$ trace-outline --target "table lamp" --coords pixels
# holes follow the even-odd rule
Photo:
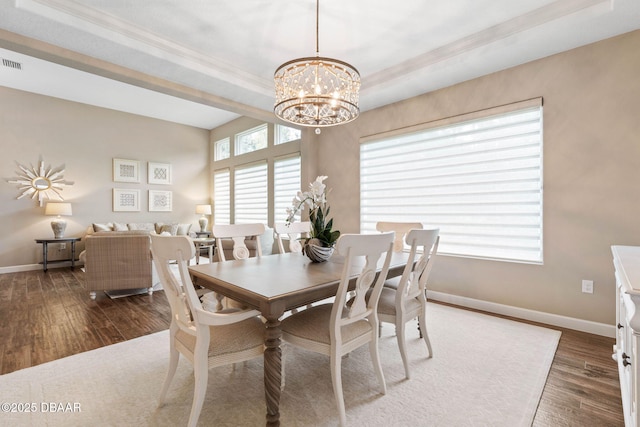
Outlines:
[[[70,203],[56,203],[48,202],[45,208],[45,215],[56,215],[57,217],[51,221],[51,226],[54,233],[54,238],[63,238],[65,230],[67,225],[65,220],[61,218],[62,215],[67,216],[72,216],[72,208]]]
[[[200,205],[196,205],[196,214],[202,214],[201,218],[199,219],[200,231],[205,233],[208,222],[208,218],[207,220],[206,215],[211,215],[212,211],[211,206],[210,204],[198,204]]]

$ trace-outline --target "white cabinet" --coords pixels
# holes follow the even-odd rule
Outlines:
[[[640,426],[637,414],[639,401],[638,386],[640,384],[639,371],[640,352],[638,347],[640,343],[640,247],[622,246],[612,246],[616,281],[616,313],[617,331],[613,357],[617,361],[618,365],[624,415],[626,426]]]

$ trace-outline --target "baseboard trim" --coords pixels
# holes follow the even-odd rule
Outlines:
[[[614,325],[604,324],[596,322],[564,316],[532,310],[485,301],[434,291],[427,291],[427,298],[433,300],[452,304],[460,306],[518,318],[580,331],[608,337],[615,338],[615,329]]]
[[[43,268],[42,264],[29,264],[25,265],[0,267],[0,274],[20,272],[38,270],[42,270]],[[48,270],[59,268],[70,267],[71,265],[70,261],[68,262],[62,262],[48,265]],[[83,265],[77,262],[75,267],[80,267]]]

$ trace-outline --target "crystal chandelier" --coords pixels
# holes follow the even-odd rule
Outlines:
[[[360,76],[357,70],[348,63],[338,60],[319,56],[318,27],[319,17],[319,0],[316,0],[316,56],[296,59],[286,62],[277,69],[274,76],[276,98],[274,112],[278,118],[298,125],[316,127],[326,127],[351,122],[359,116],[359,103]]]

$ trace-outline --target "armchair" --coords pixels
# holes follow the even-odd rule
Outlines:
[[[149,232],[145,231],[124,231],[118,232],[113,231],[109,232],[99,232],[89,235],[85,239],[85,250],[80,255],[80,259],[84,262],[86,286],[92,300],[96,298],[96,291],[101,291],[148,288],[148,293],[152,294],[154,284],[159,282],[152,263]]]

